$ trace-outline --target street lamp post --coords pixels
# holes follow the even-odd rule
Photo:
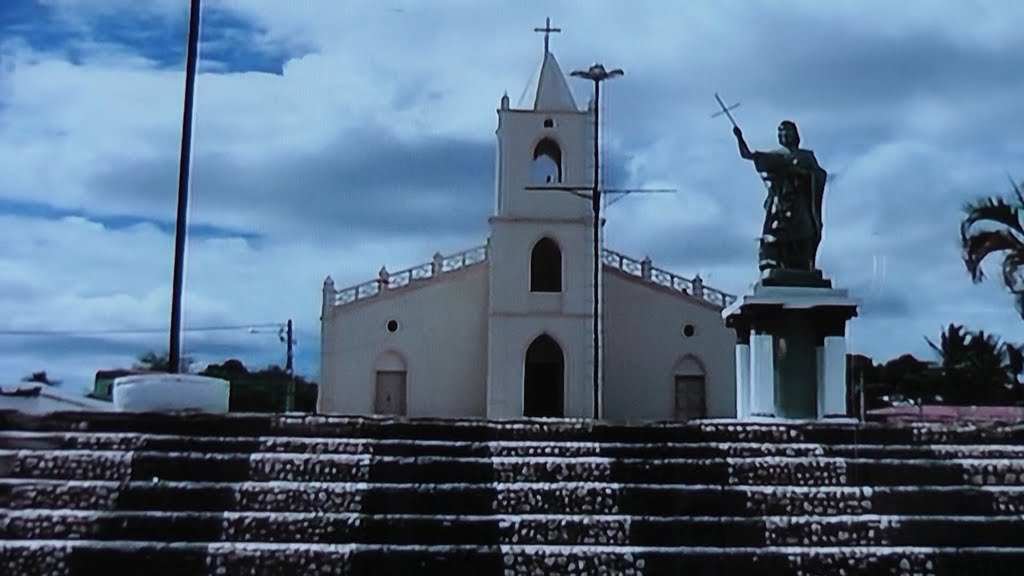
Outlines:
[[[600,319],[599,287],[601,262],[599,229],[600,228],[601,192],[599,180],[600,172],[599,143],[600,86],[603,81],[624,75],[621,69],[606,70],[602,64],[596,63],[587,70],[572,71],[571,76],[587,79],[594,83],[594,115],[593,164],[594,170],[591,196],[593,217],[593,419],[600,419],[602,414],[600,387],[601,364],[600,349]]]
[[[171,306],[170,337],[168,356],[170,373],[179,373],[181,368],[181,334],[182,296],[184,276],[184,264],[187,228],[187,214],[190,170],[194,91],[198,58],[198,51],[200,24],[201,0],[191,0],[186,66],[185,88],[178,184]]]

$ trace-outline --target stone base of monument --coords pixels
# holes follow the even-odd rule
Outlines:
[[[744,295],[722,312],[728,326],[736,331],[737,417],[742,419],[759,418],[813,419],[847,418],[846,385],[846,353],[845,330],[847,321],[857,315],[857,304],[845,290],[835,288],[819,273],[795,273],[801,281],[786,285],[785,270],[766,278],[757,284],[751,294]]]

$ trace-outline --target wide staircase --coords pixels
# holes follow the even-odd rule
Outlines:
[[[466,574],[766,575],[791,574],[1024,575],[1024,426],[954,427],[712,422],[631,426],[569,421],[496,422],[238,415],[60,414],[39,417],[0,412],[0,573],[15,575],[81,575]]]

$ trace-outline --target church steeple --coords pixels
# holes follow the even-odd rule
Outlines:
[[[543,28],[535,28],[534,32],[544,32],[544,51],[541,66],[524,92],[519,104],[519,109],[528,109],[536,111],[579,111],[568,85],[567,81],[550,49],[550,32],[561,32],[561,28],[551,28],[550,17]]]

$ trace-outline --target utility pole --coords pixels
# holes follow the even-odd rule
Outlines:
[[[282,339],[286,342],[286,365],[285,369],[288,376],[286,395],[285,411],[290,412],[294,410],[295,402],[295,382],[293,366],[293,353],[295,341],[293,333],[293,323],[292,319],[288,319]]]
[[[170,338],[168,359],[169,373],[179,373],[181,369],[181,332],[182,298],[187,227],[187,214],[190,170],[194,93],[197,68],[200,25],[201,0],[191,0],[186,65],[185,91],[178,180],[177,203],[171,305]]]

